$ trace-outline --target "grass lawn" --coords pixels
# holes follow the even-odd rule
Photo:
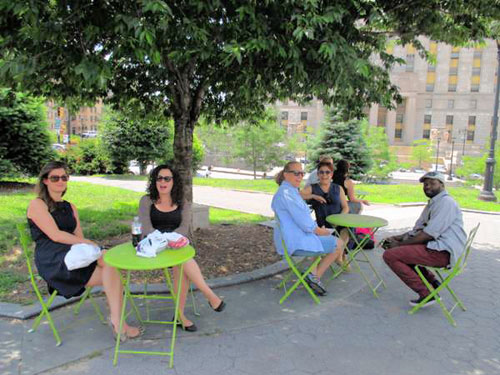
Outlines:
[[[427,199],[423,193],[421,184],[382,185],[368,184],[358,184],[355,189],[361,191],[368,193],[367,199],[373,203],[379,203],[392,204],[414,202],[425,202]],[[272,180],[240,180],[226,179],[204,178],[195,178],[193,182],[196,185],[200,185],[231,189],[257,191],[267,193],[274,193],[278,187],[276,183]],[[450,187],[447,190],[457,201],[462,208],[490,211],[496,211],[500,212],[500,203],[488,202],[478,200],[479,190],[469,187]],[[495,192],[499,202],[500,202],[500,192]]]
[[[64,198],[75,204],[78,209],[85,237],[98,241],[107,238],[126,233],[130,230],[130,226],[133,216],[137,215],[139,198],[144,194],[123,189],[80,182],[71,182],[67,193]],[[28,277],[24,264],[24,260],[17,242],[16,224],[25,221],[27,204],[36,196],[33,192],[14,192],[0,193],[0,301],[5,301],[5,297],[16,283],[27,281]],[[267,220],[267,218],[259,215],[242,213],[235,211],[214,208],[210,208],[209,219],[211,224],[232,223],[255,223]]]

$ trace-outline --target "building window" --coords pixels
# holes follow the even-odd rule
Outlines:
[[[288,120],[288,113],[287,111],[283,111],[282,113],[281,111],[281,120]]]
[[[432,116],[430,115],[424,115],[424,124],[431,124],[431,122]]]
[[[469,116],[469,120],[468,123],[469,127],[471,125],[475,125],[476,123],[476,116]]]
[[[433,92],[436,78],[436,74],[435,71],[431,71],[429,66],[427,74],[426,85],[426,92]]]
[[[449,100],[448,101],[448,109],[453,109],[454,107],[454,101],[455,100],[451,99]]]
[[[402,135],[403,129],[395,129],[395,138],[397,139],[401,139],[402,137]]]
[[[407,54],[406,57],[406,66],[405,71],[408,72],[413,72],[414,70],[415,59],[415,55],[413,54]]]
[[[451,53],[451,58],[453,59],[457,59],[459,58],[460,48],[458,47],[453,47]]]
[[[477,100],[471,100],[470,105],[470,109],[477,109]]]
[[[480,86],[481,64],[482,56],[482,52],[481,50],[476,48],[474,52],[473,64],[472,65],[471,87],[471,92],[479,92]]]
[[[423,136],[421,136],[425,139],[429,139],[430,137],[430,129],[424,129],[423,132]]]
[[[446,124],[449,125],[453,125],[453,115],[447,115],[446,118]]]
[[[308,112],[301,112],[301,121],[307,121],[308,117]]]
[[[467,130],[467,141],[469,142],[473,142],[474,140],[474,132],[475,134],[474,130]]]
[[[384,106],[379,106],[377,118],[377,126],[381,127],[385,127],[386,126],[387,108],[383,107]]]
[[[425,108],[432,108],[432,99],[426,99],[425,102]]]

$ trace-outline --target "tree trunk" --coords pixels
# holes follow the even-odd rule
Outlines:
[[[182,114],[174,119],[175,132],[173,145],[174,149],[174,168],[177,170],[184,185],[184,198],[190,202],[193,200],[192,187],[192,172],[193,150],[193,134],[194,126],[196,122],[189,118],[189,114]]]

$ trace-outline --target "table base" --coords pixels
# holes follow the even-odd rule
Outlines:
[[[180,273],[178,286],[176,294],[172,293],[174,290],[172,281],[168,269],[164,269],[167,286],[171,292],[171,296],[164,296],[152,295],[142,294],[132,296],[130,289],[130,270],[126,270],[126,277],[124,278],[121,272],[119,272],[120,278],[124,287],[124,295],[122,305],[119,329],[118,333],[116,337],[116,342],[114,354],[113,365],[116,366],[119,354],[142,354],[151,355],[170,356],[169,367],[173,367],[174,352],[176,336],[177,324],[179,312],[179,300],[182,283],[179,281],[183,279],[183,266],[181,263],[180,268]],[[173,324],[171,342],[169,352],[153,351],[125,350],[120,349],[120,338],[126,313],[127,301],[130,301],[131,307],[135,314],[137,319],[140,323],[155,324]],[[174,313],[174,321],[169,321],[151,320],[149,311],[148,300],[173,300],[175,306]],[[137,306],[134,299],[144,299],[146,302],[146,319],[143,319]]]

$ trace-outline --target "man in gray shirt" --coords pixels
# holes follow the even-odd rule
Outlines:
[[[440,267],[453,266],[463,252],[467,236],[463,228],[462,212],[454,199],[446,192],[444,184],[445,180],[443,175],[438,172],[428,172],[418,180],[423,183],[423,191],[429,200],[423,211],[412,230],[403,234],[386,238],[382,245],[386,249],[383,258],[386,263],[406,285],[419,294],[419,299],[410,301],[410,305],[414,306],[421,302],[430,292],[423,283],[413,267],[417,265]],[[436,289],[439,283],[431,272],[422,267],[422,272],[431,285]],[[432,299],[423,306],[434,304],[436,300]]]

